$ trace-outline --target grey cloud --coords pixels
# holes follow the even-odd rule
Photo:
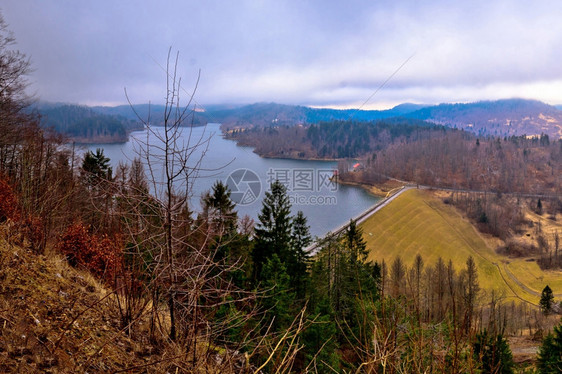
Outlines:
[[[331,105],[353,105],[364,102],[410,55],[416,54],[373,99],[372,105],[379,103],[464,101],[536,94],[538,99],[562,104],[562,98],[555,94],[562,79],[561,51],[562,39],[562,5],[555,1],[532,3],[521,1],[477,1],[455,4],[448,1],[421,2],[315,1],[176,1],[163,3],[152,1],[98,2],[9,0],[2,6],[2,12],[18,40],[18,48],[31,56],[35,69],[32,89],[44,100],[86,103],[124,103],[123,86],[127,88],[135,102],[163,101],[164,73],[161,69],[169,46],[180,51],[180,71],[187,89],[193,85],[199,68],[203,71],[197,98],[202,103],[273,101],[296,104]]]

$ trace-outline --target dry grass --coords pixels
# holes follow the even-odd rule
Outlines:
[[[514,268],[511,260],[496,253],[497,240],[480,234],[468,220],[462,217],[454,207],[445,204],[431,191],[411,190],[406,192],[386,207],[374,215],[361,225],[370,251],[369,259],[390,263],[397,255],[401,256],[406,265],[411,265],[416,255],[421,254],[427,264],[434,264],[440,256],[447,262],[451,259],[457,269],[465,268],[466,259],[472,255],[478,267],[480,285],[487,292],[494,291],[504,295],[508,299],[517,299],[537,304],[539,299],[534,291],[538,287],[525,276],[521,276],[519,268]],[[556,274],[548,274],[538,269],[543,277],[557,278]]]
[[[515,275],[525,285],[537,293],[540,294],[545,285],[549,285],[553,291],[557,298],[562,298],[562,271],[558,270],[542,270],[535,261],[531,261],[527,259],[522,258],[511,260],[507,266],[510,272]]]
[[[4,240],[0,238],[0,326],[2,330],[0,342],[0,372],[38,372],[43,371],[66,372],[97,372],[110,371],[124,368],[136,360],[134,353],[142,349],[141,345],[120,333],[116,327],[117,323],[109,307],[109,292],[88,275],[70,268],[63,259],[57,257],[49,258],[30,253],[27,249],[10,245]]]
[[[219,372],[230,373],[234,360],[227,357],[229,352],[223,351],[220,362],[200,360],[194,370],[191,366],[191,354],[187,354],[184,348],[164,339],[165,333],[154,341],[149,340],[147,318],[137,321],[133,335],[128,336],[121,327],[113,292],[102,285],[88,273],[70,267],[63,258],[55,254],[38,255],[25,248],[12,245],[6,241],[0,230],[0,373],[20,372],[93,373],[126,372],[160,373],[165,372],[193,372],[208,373]],[[202,346],[208,346],[201,341]]]
[[[525,209],[525,219],[530,223],[526,229],[516,239],[528,244],[536,245],[540,226],[540,234],[544,236],[553,248],[554,238],[555,234],[557,233],[562,241],[562,215],[558,214],[555,216],[556,220],[548,219],[549,215],[547,214],[539,215],[529,209]]]

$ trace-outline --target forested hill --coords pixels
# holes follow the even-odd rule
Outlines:
[[[227,108],[209,108],[206,113],[211,122],[221,122],[226,129],[241,128],[250,126],[287,125],[291,126],[297,124],[312,124],[322,122],[355,120],[356,121],[370,121],[400,116],[410,113],[425,107],[424,105],[406,103],[387,110],[370,110],[348,109],[342,110],[338,109],[316,108],[301,106],[286,105],[274,103],[258,103],[249,105]]]
[[[91,107],[78,105],[40,102],[32,108],[38,110],[41,115],[41,127],[52,128],[56,131],[71,138],[72,140],[83,143],[111,143],[127,141],[130,132],[143,129],[142,121],[150,120],[151,124],[158,126],[163,125],[165,106],[144,104],[129,106],[131,105],[112,106],[99,106]],[[205,125],[209,121],[202,112],[197,112],[185,125]]]
[[[302,124],[311,124],[341,120],[370,121],[385,119],[399,116],[428,121],[447,126],[465,129],[480,135],[507,136],[535,135],[546,134],[555,139],[562,137],[562,111],[557,108],[535,100],[515,99],[492,101],[482,101],[474,103],[458,104],[442,104],[433,106],[412,104],[402,104],[387,110],[364,110],[350,109],[346,110],[324,109],[268,103],[261,103],[219,110],[209,110],[204,114],[214,122],[221,122],[226,130],[255,126],[276,126]]]
[[[535,100],[513,99],[502,100],[460,104],[442,104],[433,106],[405,103],[386,110],[331,109],[269,103],[258,103],[241,106],[216,105],[197,108],[194,114],[186,125],[203,125],[210,122],[222,123],[225,131],[258,126],[292,126],[302,124],[314,124],[337,121],[351,121],[358,122],[383,120],[396,117],[404,117],[415,120],[423,120],[446,126],[468,130],[480,136],[513,136],[546,134],[553,139],[562,138],[562,110]],[[144,120],[150,118],[151,123],[158,126],[163,124],[165,106],[143,104],[131,106],[127,105],[108,107],[88,107],[75,105],[42,103],[36,106],[42,116],[42,127],[52,127],[57,131],[81,142],[117,142],[126,141],[129,133],[134,130],[143,128],[138,117]]]
[[[330,121],[294,126],[284,125],[272,126],[257,126],[241,129],[234,129],[225,133],[226,137],[235,140],[241,145],[254,147],[254,151],[261,156],[268,157],[278,157],[304,159],[333,159],[363,157],[372,157],[373,152],[377,152],[395,142],[408,141],[441,136],[449,131],[457,131],[428,122],[400,117],[395,117],[373,121]]]
[[[165,105],[145,104],[137,104],[135,105],[124,105],[109,107],[111,106],[96,106],[91,108],[99,113],[115,116],[119,116],[136,122],[140,122],[139,118],[146,122],[150,117],[150,122],[154,125],[159,126],[163,125],[164,119]],[[189,122],[184,125],[203,125],[209,122],[214,122],[209,120],[203,110],[198,110],[196,106],[195,116],[189,116]]]
[[[562,111],[555,107],[536,100],[514,99],[492,101],[482,101],[474,103],[460,104],[443,104],[427,107],[405,115],[412,118],[427,120],[444,125],[466,129],[481,135],[507,136],[534,135],[546,134],[555,139],[562,137]]]
[[[95,142],[122,142],[126,141],[130,132],[135,130],[142,129],[142,125],[135,121],[119,115],[111,115],[101,113],[92,108],[83,106],[63,104],[59,105],[53,104],[42,104],[37,108],[41,116],[41,126],[47,128],[52,128],[59,133],[65,135],[78,142],[88,143]]]

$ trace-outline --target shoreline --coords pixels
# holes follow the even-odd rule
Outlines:
[[[346,180],[344,180],[338,177],[336,183],[344,185],[359,187],[367,191],[371,195],[382,198],[387,198],[389,193],[389,192],[405,185],[400,183],[390,184],[388,183],[392,181],[387,181],[381,184],[376,185]],[[259,152],[256,152],[256,146],[247,144],[243,144],[237,139],[230,137],[223,131],[222,135],[224,139],[234,141],[238,147],[248,147],[253,149],[252,152],[256,154],[261,158],[268,159],[281,159],[303,161],[314,161],[337,162],[345,159],[337,158],[302,157],[294,157],[283,155],[260,154]]]
[[[253,152],[257,154],[259,157],[269,159],[284,159],[288,160],[307,161],[316,161],[333,162],[337,162],[342,159],[324,158],[318,158],[310,157],[312,158],[294,157],[286,156],[266,155],[262,155],[256,152],[255,151],[255,147],[252,146],[240,145],[237,142],[237,146],[250,147],[254,148]]]
[[[364,189],[371,194],[378,197],[387,198],[390,192],[404,186],[406,185],[404,184],[392,181],[387,181],[381,184],[373,184],[375,185],[353,181],[349,181],[343,180],[338,177],[337,182],[338,183],[345,185],[355,186],[360,187]]]
[[[338,158],[305,157],[294,157],[283,155],[259,154],[261,153],[256,152],[256,146],[241,144],[236,138],[229,138],[221,127],[221,135],[224,139],[234,141],[238,147],[249,147],[253,149],[252,152],[264,159],[273,159],[305,161],[337,162],[344,159]],[[360,187],[372,195],[381,198],[386,198],[389,192],[403,185],[385,185],[388,181],[382,184],[374,185],[359,182],[344,180],[338,177],[336,183],[344,185]],[[86,146],[94,144],[120,144],[125,143],[130,140],[131,133],[138,131],[142,131],[145,129],[137,129],[128,132],[125,140],[121,139],[114,139],[110,140],[106,138],[104,139],[78,138],[78,137],[69,139],[78,146]]]
[[[385,198],[387,194],[382,188],[364,183],[357,182],[351,181],[347,181],[343,180],[339,177],[338,176],[336,183],[344,185],[360,187],[367,191],[369,193],[377,197]]]
[[[275,159],[299,160],[306,161],[316,161],[337,162],[343,159],[340,158],[331,158],[309,157],[295,157],[285,155],[263,154],[256,152],[256,145],[244,144],[238,140],[234,138],[226,137],[223,132],[223,138],[227,140],[234,141],[238,147],[248,147],[253,149],[252,153],[253,152],[262,158]]]

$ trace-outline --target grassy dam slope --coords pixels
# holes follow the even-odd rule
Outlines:
[[[399,255],[408,268],[418,253],[422,256],[426,265],[434,265],[440,256],[446,263],[451,259],[457,271],[464,268],[468,257],[473,256],[478,268],[480,286],[488,295],[493,290],[509,300],[517,299],[535,304],[539,301],[542,288],[547,280],[562,284],[561,276],[540,270],[535,263],[526,263],[518,259],[511,265],[512,259],[495,253],[492,247],[470,222],[462,217],[452,206],[447,205],[429,191],[413,189],[405,192],[395,200],[361,224],[369,252],[369,259],[380,262],[385,261],[388,265]],[[528,275],[531,269],[532,276]]]

